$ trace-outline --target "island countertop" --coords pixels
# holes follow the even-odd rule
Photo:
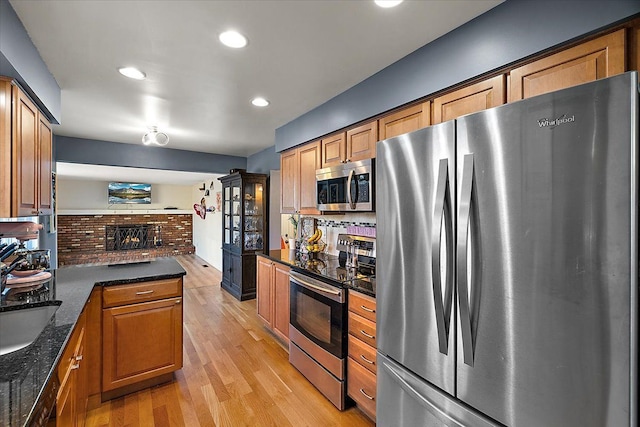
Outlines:
[[[46,283],[46,288],[28,297],[19,297],[8,294],[0,300],[0,312],[49,305],[59,305],[58,309],[42,332],[34,342],[26,348],[0,356],[0,426],[23,426],[30,423],[33,412],[43,390],[54,374],[63,350],[94,286],[109,286],[180,277],[187,273],[174,258],[160,258],[145,263],[123,264],[112,266],[101,265],[64,267],[53,271],[51,280]]]

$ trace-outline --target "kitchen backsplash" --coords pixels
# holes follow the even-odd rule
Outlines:
[[[311,216],[316,218],[318,227],[322,230],[323,234],[322,240],[327,244],[326,253],[337,255],[336,242],[339,234],[347,234],[350,227],[360,227],[361,235],[375,235],[376,219],[375,213],[362,213],[354,214],[317,216]],[[288,235],[291,238],[294,234],[294,229],[289,219],[292,215],[282,215],[282,225],[281,223],[282,236]],[[296,215],[295,219],[300,219]]]

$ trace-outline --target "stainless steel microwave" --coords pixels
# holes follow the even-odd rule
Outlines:
[[[375,194],[374,159],[361,160],[363,161],[350,162],[331,167],[316,170],[316,197],[317,209],[321,211],[329,211],[348,212],[352,211],[371,212],[375,211]]]

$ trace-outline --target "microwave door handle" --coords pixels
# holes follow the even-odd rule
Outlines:
[[[355,209],[356,205],[352,198],[351,186],[355,172],[354,168],[349,173],[347,181],[347,200],[351,208],[351,209]]]
[[[468,246],[471,221],[471,216],[474,168],[474,158],[473,154],[465,154],[463,162],[462,179],[461,188],[459,218],[459,224],[457,240],[457,271],[460,323],[463,347],[463,357],[464,363],[472,367],[474,364],[474,354],[470,308],[469,295],[469,289],[471,284],[468,280]],[[471,279],[473,279],[473,270]]]
[[[443,354],[448,354],[448,347],[453,286],[452,255],[450,254],[452,246],[451,203],[449,193],[448,159],[441,159],[439,163],[435,204],[433,216],[431,245],[432,279],[433,295],[439,346],[439,351]],[[442,237],[443,226],[444,224],[445,241],[447,246],[445,279],[446,283],[444,303],[442,294],[441,259]]]

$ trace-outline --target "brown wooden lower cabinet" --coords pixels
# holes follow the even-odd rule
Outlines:
[[[83,427],[85,423],[87,407],[88,394],[87,383],[88,367],[84,359],[86,317],[84,311],[80,316],[58,366],[57,373],[60,384],[56,400],[56,425],[68,427]]]
[[[347,369],[347,393],[362,411],[374,420],[376,416],[376,388],[377,384],[376,371],[377,367],[376,352],[376,299],[350,289],[348,301],[348,319],[349,325]]]
[[[348,374],[347,389],[348,394],[357,404],[360,409],[371,418],[375,420],[376,408],[376,388],[377,386],[376,375],[364,368],[360,363],[349,357],[347,361],[347,370]]]
[[[57,372],[60,387],[57,394],[55,416],[48,425],[67,427],[84,427],[88,408],[98,406],[100,402],[170,380],[173,372],[181,368],[183,364],[183,345],[182,278],[173,278],[132,284],[94,288],[88,301],[76,324],[58,365]]]
[[[105,392],[144,381],[163,374],[170,373],[182,367],[182,303],[181,298],[168,299],[107,309],[103,311],[103,366],[102,389]]]
[[[150,380],[169,374],[181,368],[183,363],[182,352],[182,278],[145,282],[134,285],[126,285],[106,287],[103,292],[102,333],[102,393],[109,392],[139,384],[145,388]],[[134,390],[131,388],[123,389],[123,395]],[[120,393],[108,393],[107,397],[114,397]],[[118,301],[118,305],[111,307],[114,301]],[[140,299],[152,301],[139,302]]]
[[[289,300],[289,273],[290,269],[285,265],[271,260],[265,257],[257,256],[257,313],[259,318],[280,338],[287,344],[289,343],[289,311],[290,307]]]

